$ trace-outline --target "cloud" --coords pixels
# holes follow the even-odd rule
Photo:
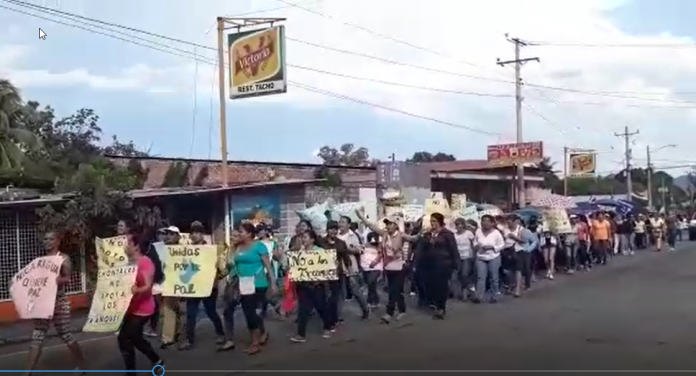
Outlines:
[[[216,32],[210,32],[215,16],[273,10],[244,16],[287,16],[287,35],[291,38],[455,74],[441,74],[325,50],[289,40],[287,46],[289,64],[410,85],[431,87],[451,91],[496,94],[496,98],[421,90],[342,78],[289,67],[289,79],[309,86],[494,133],[500,136],[482,136],[460,129],[423,122],[399,129],[404,138],[443,139],[443,146],[480,149],[482,144],[515,141],[514,100],[513,69],[496,66],[496,59],[512,59],[514,46],[505,40],[504,33],[534,41],[565,41],[587,43],[667,45],[694,42],[691,38],[663,33],[656,35],[630,35],[620,29],[608,13],[628,3],[617,0],[553,1],[549,0],[491,0],[482,2],[441,0],[354,0],[349,2],[333,0],[289,0],[311,12],[273,0],[238,3],[201,0],[194,6],[182,0],[153,0],[137,12],[146,15],[151,8],[162,15],[156,20],[132,16],[138,1],[124,0],[119,7],[95,4],[67,10],[213,46]],[[681,105],[667,102],[689,99],[678,94],[687,81],[696,82],[696,49],[538,47],[523,48],[523,56],[540,56],[541,63],[528,63],[523,69],[525,103],[523,107],[525,140],[544,140],[550,156],[559,161],[563,146],[608,150],[606,169],[621,157],[622,141],[613,135],[627,125],[642,132],[636,137],[642,144],[696,143],[696,136],[684,129],[696,119],[696,110],[672,107]],[[9,66],[11,75],[22,86],[84,85],[99,90],[140,90],[154,94],[189,95],[195,85],[200,95],[217,95],[215,67],[175,57],[168,58],[166,66],[139,60],[140,47],[124,45],[123,53],[133,54],[131,68],[109,67],[112,71],[95,73],[88,66],[61,73],[48,70],[23,71],[0,53],[0,68]],[[248,100],[244,103],[315,108],[346,105],[338,99],[289,86],[288,94]],[[572,88],[580,91],[635,92],[627,95],[651,100],[642,100],[540,88],[534,85]],[[684,159],[685,149],[663,150],[665,158]],[[403,116],[374,107],[375,116]],[[215,60],[215,52],[196,50],[198,55]],[[675,132],[663,132],[667,123]],[[311,10],[328,15],[322,18]],[[179,48],[191,48],[170,43]]]

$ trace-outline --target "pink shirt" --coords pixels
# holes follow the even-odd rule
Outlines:
[[[128,312],[136,316],[152,316],[155,312],[155,303],[151,288],[144,292],[134,295],[133,296],[129,307]],[[138,287],[144,286],[146,278],[152,279],[154,277],[155,267],[150,258],[144,256],[139,260],[135,282]]]

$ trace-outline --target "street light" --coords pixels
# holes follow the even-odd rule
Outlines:
[[[647,188],[648,198],[648,207],[653,209],[652,184],[652,175],[653,169],[651,161],[651,153],[659,151],[668,148],[675,148],[678,146],[675,144],[667,144],[652,150],[651,151],[650,145],[646,146],[647,160],[647,182],[648,190]],[[663,180],[661,190],[663,197],[663,206],[664,204],[664,194],[665,196],[664,187],[664,178]]]

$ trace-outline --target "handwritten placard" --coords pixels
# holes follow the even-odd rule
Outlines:
[[[217,270],[218,246],[214,245],[167,245],[165,248],[165,256],[163,267],[165,278],[162,287],[162,296],[187,297],[205,297],[209,296],[214,285]]]
[[[86,332],[114,332],[118,330],[131,301],[132,295],[131,289],[135,281],[137,266],[133,265],[123,266],[99,270],[97,284],[92,303],[83,331]]]
[[[566,210],[562,208],[547,208],[543,210],[544,224],[544,230],[559,234],[571,233],[573,232],[568,215]]]
[[[402,210],[404,217],[405,222],[416,222],[423,217],[424,213],[424,206],[416,204],[408,204],[402,206]]]
[[[460,193],[456,194],[452,194],[451,199],[451,211],[454,212],[460,211],[466,208],[467,204],[467,195],[463,193]]]
[[[338,280],[336,250],[313,250],[308,251],[287,252],[289,271],[289,277],[290,281],[305,282]]]
[[[57,292],[57,278],[60,273],[63,260],[63,256],[58,255],[54,256],[46,256],[35,259],[26,266],[13,277],[10,289],[10,294],[18,314],[21,319],[49,319],[53,317]]]
[[[128,239],[126,235],[117,236],[108,238],[96,238],[95,241],[98,259],[98,269],[105,269],[123,266],[127,265],[129,261],[126,252],[127,243]]]

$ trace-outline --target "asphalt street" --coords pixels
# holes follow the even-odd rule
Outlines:
[[[508,370],[565,373],[569,371],[663,371],[696,370],[696,353],[694,334],[691,329],[696,327],[696,301],[693,296],[696,285],[696,243],[681,243],[678,253],[645,252],[635,256],[616,257],[609,266],[535,285],[532,291],[519,299],[508,298],[496,305],[475,305],[453,301],[445,321],[435,321],[425,314],[412,309],[403,321],[387,326],[378,323],[376,317],[366,324],[351,318],[331,339],[321,339],[318,326],[305,344],[292,344],[287,339],[294,329],[292,322],[270,321],[272,338],[264,353],[249,357],[242,352],[247,335],[240,321],[237,332],[239,350],[225,354],[215,353],[211,328],[207,322],[199,325],[199,340],[195,349],[190,351],[166,350],[161,353],[166,362],[166,373],[219,371],[224,374],[247,373],[273,373],[296,370],[315,371],[365,371]],[[99,337],[83,336],[83,347],[91,370],[114,370],[113,374],[122,374],[122,362],[113,336]],[[67,351],[53,339],[43,354],[41,370],[72,369]],[[22,369],[26,353],[22,347],[12,346],[0,349],[0,369]],[[151,368],[143,357],[138,358],[142,370]]]

